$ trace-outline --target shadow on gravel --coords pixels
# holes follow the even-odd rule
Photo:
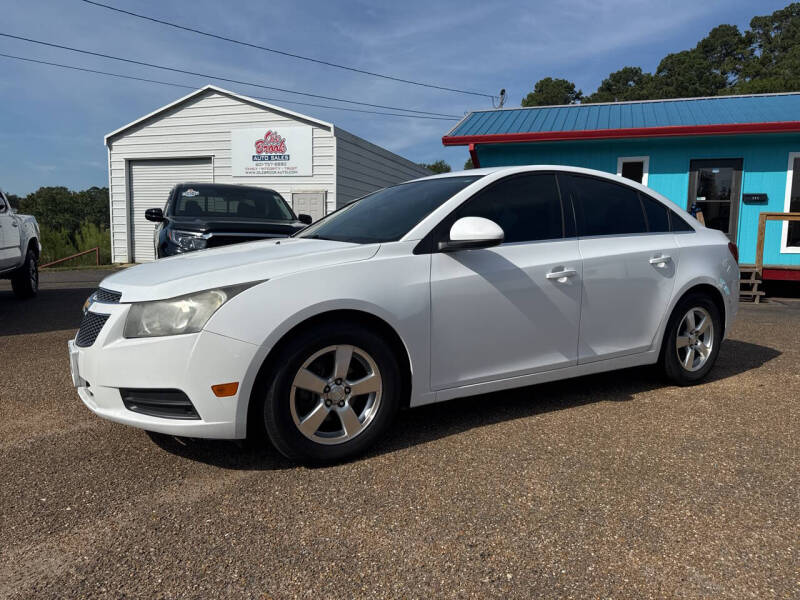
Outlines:
[[[636,394],[669,386],[657,368],[649,366],[605,373],[439,403],[401,412],[385,439],[374,447],[366,456],[380,455],[464,432],[474,428],[603,401],[622,402],[632,400]],[[266,470],[292,468],[297,465],[285,459],[270,447],[258,447],[226,441],[175,438],[151,433],[151,438],[163,449],[185,458],[229,469]],[[736,340],[726,340],[722,345],[717,363],[706,382],[724,379],[757,368],[782,354],[773,348]]]
[[[0,290],[0,336],[49,332],[63,330],[77,330],[81,321],[83,304],[92,291],[92,288],[60,288],[56,289],[41,289],[34,299],[18,300],[11,291]]]

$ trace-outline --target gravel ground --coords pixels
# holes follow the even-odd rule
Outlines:
[[[319,470],[296,467],[270,450],[245,450],[233,443],[149,437],[145,432],[99,420],[85,409],[71,388],[65,344],[79,321],[79,307],[102,273],[45,274],[39,298],[19,303],[0,282],[0,473],[0,598],[41,598],[401,598],[800,598],[800,506],[798,502],[798,400],[800,396],[800,301],[744,306],[708,383],[690,389],[667,386],[649,369],[634,369],[421,408],[401,414],[390,436],[363,460]]]

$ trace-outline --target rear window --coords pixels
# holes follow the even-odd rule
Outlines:
[[[177,188],[172,210],[172,216],[194,217],[245,218],[286,221],[295,220],[295,215],[281,196],[276,191],[244,188],[219,188],[199,186]]]

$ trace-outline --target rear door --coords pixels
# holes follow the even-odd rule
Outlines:
[[[577,241],[571,228],[565,232],[565,220],[554,173],[537,172],[513,176],[495,182],[468,200],[442,223],[435,235],[446,235],[455,219],[468,216],[479,216],[495,221],[505,232],[505,242],[497,247],[433,253],[431,265],[431,385],[438,390],[576,365],[581,289],[581,267]]]
[[[679,256],[674,237],[670,230],[666,206],[628,186],[602,178],[573,174],[561,174],[562,192],[568,193],[575,207],[580,252],[583,262],[583,280],[578,357],[579,364],[642,352],[651,347],[672,293]]]

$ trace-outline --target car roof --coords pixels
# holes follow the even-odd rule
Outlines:
[[[543,164],[532,164],[528,165],[518,165],[489,167],[448,172],[420,178],[413,180],[414,181],[442,178],[464,176],[483,176],[498,173],[505,173],[512,174],[524,172],[543,171],[557,171],[572,172],[612,179],[620,179],[618,175],[604,171],[579,167],[565,165]],[[636,183],[629,180],[624,180],[627,182]]]

